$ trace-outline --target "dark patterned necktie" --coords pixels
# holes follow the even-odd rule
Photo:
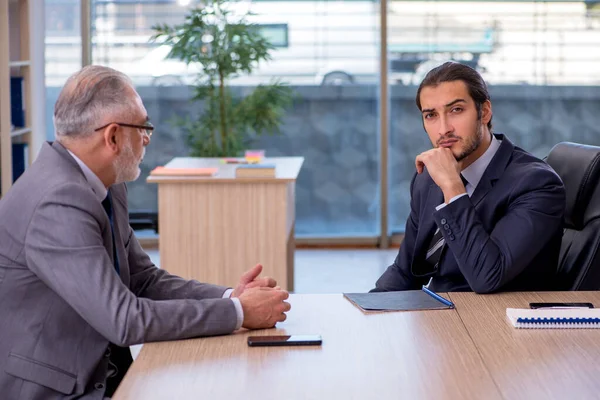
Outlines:
[[[109,191],[107,197],[101,202],[109,218],[111,230],[113,249],[114,267],[118,275],[120,273],[119,262],[115,242],[114,225],[113,212],[112,201],[111,196]]]

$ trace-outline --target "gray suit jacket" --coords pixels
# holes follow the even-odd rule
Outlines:
[[[111,186],[114,212],[116,248],[119,260],[120,276],[114,271],[113,248],[109,219],[76,162],[61,144],[45,143],[37,159],[0,202],[0,397],[7,399],[103,399],[108,363],[107,349],[110,343],[125,346],[142,343],[231,333],[235,328],[238,317],[232,300],[221,298],[226,288],[182,279],[156,267],[142,249],[129,225],[125,184]]]

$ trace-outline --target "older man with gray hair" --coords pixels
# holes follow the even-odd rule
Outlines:
[[[257,265],[242,276],[237,287],[229,288],[182,279],[156,267],[142,249],[129,225],[125,182],[135,180],[140,174],[139,166],[153,131],[141,99],[125,75],[107,67],[89,66],[70,77],[57,100],[54,117],[56,142],[44,144],[38,157],[0,202],[0,378],[0,397],[10,399],[60,399],[73,398],[102,399],[111,396],[132,361],[128,346],[141,343],[225,334],[240,328],[268,328],[285,319],[290,306],[286,301],[289,293],[277,287],[273,278],[258,278],[263,266]]]

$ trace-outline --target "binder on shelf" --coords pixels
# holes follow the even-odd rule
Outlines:
[[[547,328],[554,329],[561,329],[600,328],[600,309],[592,308],[565,308],[543,309],[521,309],[507,308],[506,313],[508,319],[514,328],[541,329]]]
[[[11,147],[12,149],[12,179],[13,183],[24,173],[29,163],[29,151],[27,143],[13,143]],[[0,173],[1,171],[1,165],[0,167]],[[0,195],[2,195],[1,191]]]
[[[17,180],[25,170],[28,164],[28,143],[12,143],[12,167],[13,183]]]
[[[24,93],[23,77],[18,77],[12,76],[10,80],[11,100],[11,123],[16,127],[24,127],[25,125]]]

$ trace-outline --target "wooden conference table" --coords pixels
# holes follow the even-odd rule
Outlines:
[[[505,316],[506,307],[527,308],[529,302],[552,301],[587,301],[600,305],[600,292],[532,292],[483,295],[468,293],[444,294],[456,304],[455,310],[378,313],[364,314],[340,295],[291,295],[292,308],[287,321],[270,330],[239,332],[233,335],[171,342],[146,344],[125,377],[113,399],[379,399],[527,399],[600,398],[600,330],[518,330],[511,327]],[[324,340],[322,346],[249,348],[246,343],[247,335],[320,334]]]

